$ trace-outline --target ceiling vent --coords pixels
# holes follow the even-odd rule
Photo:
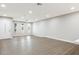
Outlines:
[[[42,3],[37,3],[38,6],[42,6]]]

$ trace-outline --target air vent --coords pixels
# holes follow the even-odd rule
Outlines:
[[[42,6],[42,3],[37,3],[38,6]]]

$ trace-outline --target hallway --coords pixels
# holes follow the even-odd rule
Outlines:
[[[9,39],[5,40],[7,39],[0,40],[0,54],[3,55],[56,55],[71,54],[76,54],[76,50],[78,55],[79,53],[78,54],[79,51],[76,49],[79,49],[79,46],[71,43],[61,41],[47,38],[43,37],[29,36],[25,36],[21,37],[14,37],[13,39]]]

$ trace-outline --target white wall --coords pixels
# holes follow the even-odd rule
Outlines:
[[[8,18],[0,17],[0,39],[11,38],[12,38],[12,19]]]
[[[34,23],[33,24],[33,35],[39,36],[52,38],[61,39],[65,40],[72,41],[79,39],[79,12],[77,13],[75,13],[71,14],[58,17],[56,17],[50,20],[42,21]]]

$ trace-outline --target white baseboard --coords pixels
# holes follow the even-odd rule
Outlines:
[[[0,40],[5,39],[10,39],[14,37],[0,37]]]
[[[76,41],[71,41],[59,38],[52,37],[50,36],[46,36],[34,35],[35,36],[42,37],[46,37],[52,39],[54,39],[67,42],[79,45],[79,43],[75,42]]]

